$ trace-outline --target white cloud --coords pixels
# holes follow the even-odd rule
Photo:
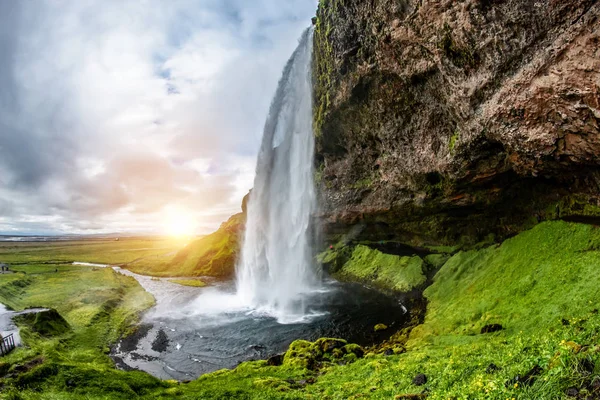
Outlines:
[[[84,0],[78,1],[0,2],[0,51],[0,84],[4,89],[0,101],[0,232],[86,232],[128,230],[160,230],[165,207],[183,206],[203,232],[216,228],[225,217],[239,210],[242,197],[252,185],[255,158],[268,108],[283,66],[316,9],[316,0],[203,0],[146,1]]]

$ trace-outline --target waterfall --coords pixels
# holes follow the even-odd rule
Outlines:
[[[307,314],[303,300],[320,285],[319,274],[314,263],[311,242],[311,217],[316,207],[313,168],[314,142],[312,124],[312,27],[302,34],[299,45],[285,67],[269,111],[258,156],[254,186],[249,198],[246,227],[241,256],[237,266],[237,291],[242,300],[253,308],[271,314],[283,323],[301,320]]]

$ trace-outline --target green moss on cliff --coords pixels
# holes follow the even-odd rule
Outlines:
[[[417,343],[424,340],[434,342],[452,341],[453,335],[468,335],[477,334],[485,324],[498,323],[511,332],[541,330],[557,324],[563,318],[580,317],[588,312],[591,305],[600,304],[600,291],[596,290],[600,285],[600,229],[587,225],[556,221],[543,223],[499,245],[476,251],[461,252],[453,256],[436,275],[433,284],[423,292],[429,303],[425,324],[412,331]]]
[[[383,253],[363,245],[358,245],[354,249],[350,258],[343,266],[340,270],[335,273],[335,277],[344,280],[357,281],[376,285],[380,288],[393,291],[404,292],[408,292],[424,284],[426,280],[424,272],[424,261],[419,257],[402,257]]]
[[[450,150],[451,153],[454,152],[455,147],[460,136],[460,133],[457,129],[450,138],[448,146]]]

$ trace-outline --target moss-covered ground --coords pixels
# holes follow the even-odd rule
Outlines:
[[[353,250],[349,259],[339,270],[334,273],[335,277],[341,280],[348,280],[362,282],[380,287],[382,289],[400,292],[408,292],[424,284],[426,280],[425,269],[425,265],[422,259],[418,256],[410,257],[402,257],[383,253],[379,251],[363,245],[358,245]]]
[[[23,328],[24,338],[29,347],[18,350],[6,358],[10,375],[2,379],[2,398],[49,399],[168,398],[195,399],[404,399],[600,399],[600,230],[594,226],[557,221],[544,223],[500,244],[474,251],[456,253],[441,267],[424,293],[429,303],[424,322],[401,339],[406,352],[361,352],[342,343],[322,341],[317,345],[298,341],[279,362],[257,361],[243,364],[232,371],[218,371],[189,383],[161,382],[142,373],[116,371],[106,353],[106,345],[125,329],[124,321],[134,320],[135,311],[147,306],[143,292],[127,278],[106,270],[44,274],[28,277],[13,275],[0,276],[0,300],[17,309],[31,305],[57,308],[73,330],[56,338],[41,338]],[[27,372],[17,372],[37,358],[44,361]],[[112,298],[113,306],[105,306]]]

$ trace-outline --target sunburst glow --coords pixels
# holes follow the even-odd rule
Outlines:
[[[186,237],[194,235],[196,227],[196,225],[192,216],[192,215],[184,210],[177,208],[172,208],[167,211],[167,214],[165,220],[165,230],[168,235],[178,237]]]

